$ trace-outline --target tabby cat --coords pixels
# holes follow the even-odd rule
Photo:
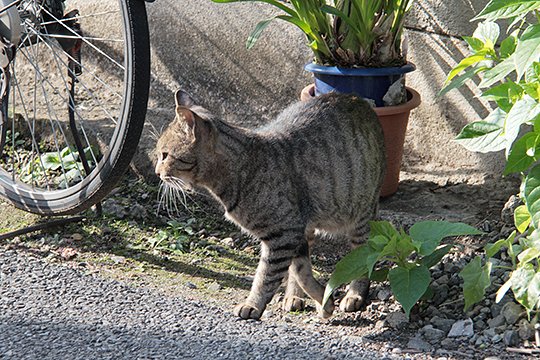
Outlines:
[[[354,247],[361,244],[367,236],[370,221],[376,216],[380,189],[385,169],[385,157],[382,131],[375,113],[367,102],[353,95],[333,94],[322,95],[307,102],[295,103],[282,112],[275,121],[253,130],[236,127],[214,117],[206,110],[198,105],[183,90],[176,93],[176,117],[161,136],[157,144],[158,160],[155,172],[165,183],[185,188],[204,187],[223,205],[227,218],[261,241],[261,257],[249,296],[235,311],[243,319],[258,319],[288,273],[287,286],[284,303],[284,310],[301,310],[304,292],[317,302],[317,310],[322,317],[329,317],[335,308],[332,301],[322,304],[324,288],[313,276],[310,258],[310,249],[316,231],[347,236]],[[370,284],[365,280],[353,282],[339,307],[344,311],[359,311]]]

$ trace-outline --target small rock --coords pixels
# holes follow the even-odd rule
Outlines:
[[[519,337],[523,340],[529,340],[533,338],[534,336],[535,331],[534,330],[534,326],[525,319],[521,319],[518,324],[518,331]]]
[[[432,345],[427,342],[420,337],[416,337],[412,338],[408,341],[407,346],[408,348],[417,350],[426,351],[431,351],[432,349]]]
[[[505,318],[502,314],[500,314],[494,318],[487,320],[487,323],[490,328],[495,328],[503,325],[506,323]]]
[[[83,235],[82,235],[79,233],[75,233],[71,235],[70,238],[75,241],[81,241],[83,239]]]
[[[507,324],[512,325],[516,323],[519,319],[523,311],[522,312],[522,307],[518,304],[514,302],[507,302],[503,307],[501,311],[501,312],[505,319]]]
[[[396,329],[408,323],[409,321],[406,315],[402,312],[397,311],[399,312],[393,312],[387,315],[386,320],[386,324],[390,327]]]
[[[191,282],[186,282],[185,285],[187,288],[192,289],[197,289],[197,285]]]
[[[439,329],[445,331],[443,332],[448,333],[450,330],[455,321],[456,320],[442,318],[438,316],[434,316],[430,321],[434,326],[435,327]]]
[[[111,260],[115,263],[118,264],[122,264],[126,262],[126,258],[121,256],[118,256],[114,255],[116,256],[111,256]]]
[[[74,259],[77,255],[77,251],[75,249],[68,247],[64,248],[61,248],[59,251],[59,256],[65,260],[70,260]]]
[[[478,346],[486,342],[487,340],[485,336],[478,336],[478,337],[475,342],[475,346]]]
[[[440,285],[447,284],[449,279],[447,274],[443,274],[442,276],[435,280],[436,283]]]
[[[473,336],[474,332],[473,322],[470,318],[465,320],[460,320],[454,323],[448,334],[448,338],[455,337],[465,337],[469,338]]]
[[[454,350],[458,348],[459,347],[458,343],[457,343],[453,340],[455,339],[447,338],[441,341],[441,347],[445,349],[452,350]]]
[[[503,336],[503,340],[506,346],[508,346],[513,347],[518,345],[520,341],[520,338],[518,332],[513,330],[508,330],[504,332]]]
[[[229,237],[222,239],[221,242],[222,244],[227,246],[230,247],[234,247],[235,244],[233,238]]]
[[[438,341],[444,338],[446,334],[445,331],[438,329],[433,327],[433,325],[425,325],[421,330],[421,332],[425,338],[429,341]]]
[[[377,298],[382,301],[384,301],[389,300],[392,294],[392,293],[391,289],[387,288],[383,288],[377,292]]]
[[[214,282],[207,286],[207,290],[214,292],[216,292],[220,290],[221,289],[221,285],[218,283],[216,282]]]
[[[441,304],[448,299],[449,287],[448,285],[444,284],[434,287],[434,295],[431,301],[433,304],[437,306]]]
[[[499,334],[497,334],[491,338],[491,342],[493,343],[497,343],[501,341],[503,338],[503,336]]]

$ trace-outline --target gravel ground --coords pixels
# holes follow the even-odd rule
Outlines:
[[[61,266],[49,264],[39,259],[10,250],[0,253],[0,359],[207,359],[212,357],[226,359],[343,359],[347,358],[362,359],[384,358],[384,354],[363,351],[361,342],[329,336],[323,330],[316,332],[293,325],[278,325],[267,322],[247,322],[238,320],[230,313],[218,308],[176,297],[167,297],[155,291],[131,287],[122,283],[105,279]]]

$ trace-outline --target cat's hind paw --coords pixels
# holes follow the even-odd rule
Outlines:
[[[304,310],[305,306],[305,299],[302,298],[297,296],[286,296],[283,300],[282,309],[287,312],[302,311]]]
[[[355,294],[347,294],[341,301],[339,306],[341,311],[344,312],[356,312],[362,310],[366,303],[366,301],[365,297]]]
[[[250,319],[259,320],[263,312],[259,310],[252,306],[248,304],[244,303],[237,306],[236,306],[235,310],[235,314],[241,318],[245,320],[246,320]]]

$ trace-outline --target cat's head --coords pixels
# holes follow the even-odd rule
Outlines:
[[[155,171],[162,181],[174,184],[180,182],[183,186],[190,188],[198,182],[197,175],[205,165],[204,160],[212,156],[214,140],[214,126],[210,120],[210,113],[205,109],[196,105],[192,99],[186,92],[180,90],[175,93],[176,111],[176,116],[159,138],[156,147],[158,158]]]

